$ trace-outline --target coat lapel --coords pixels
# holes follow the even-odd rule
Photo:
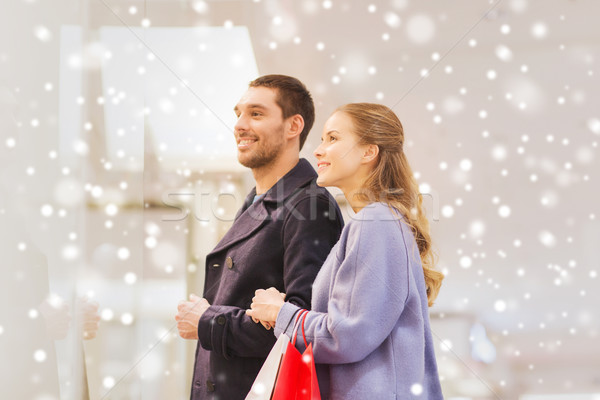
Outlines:
[[[291,196],[300,188],[305,186],[317,176],[316,173],[308,161],[304,159],[300,159],[297,165],[275,184],[272,188],[268,190],[263,199],[252,203],[256,192],[255,187],[248,195],[241,210],[237,214],[233,224],[221,240],[209,255],[219,252],[251,236],[265,224],[270,218],[269,214],[266,209],[265,202],[277,203],[282,204],[287,198]]]
[[[252,235],[264,225],[268,221],[269,217],[268,213],[264,204],[262,201],[257,201],[256,203],[252,204],[236,218],[232,226],[210,254],[213,254],[223,250],[243,240]]]

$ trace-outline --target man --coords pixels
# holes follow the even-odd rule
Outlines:
[[[239,162],[252,170],[256,186],[247,197],[232,226],[216,247],[206,258],[206,271],[204,299],[191,294],[190,300],[179,304],[176,317],[179,333],[184,338],[198,340],[191,395],[191,399],[231,400],[244,399],[275,341],[272,331],[255,322],[245,314],[257,289],[273,286],[286,294],[286,300],[305,308],[310,308],[312,283],[331,248],[337,241],[343,225],[340,212],[335,201],[326,190],[315,185],[316,173],[307,161],[299,158],[299,153],[314,122],[314,106],[311,96],[303,84],[295,78],[281,75],[267,75],[253,81],[234,109],[238,118],[234,132],[237,145]]]

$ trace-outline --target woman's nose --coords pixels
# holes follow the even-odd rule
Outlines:
[[[315,149],[313,153],[316,158],[320,158],[323,154],[323,150],[322,149],[323,144],[321,141],[321,144]]]
[[[323,157],[323,156],[325,153],[325,143],[322,139],[321,141],[313,153],[317,158]]]

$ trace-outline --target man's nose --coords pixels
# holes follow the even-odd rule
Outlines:
[[[234,129],[235,133],[240,132],[242,132],[248,130],[248,120],[243,114],[238,117],[236,124],[234,125]]]

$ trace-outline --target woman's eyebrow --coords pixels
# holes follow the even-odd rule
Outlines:
[[[330,135],[332,133],[337,133],[339,134],[340,132],[334,129],[332,130],[331,130],[325,133],[325,135]]]

